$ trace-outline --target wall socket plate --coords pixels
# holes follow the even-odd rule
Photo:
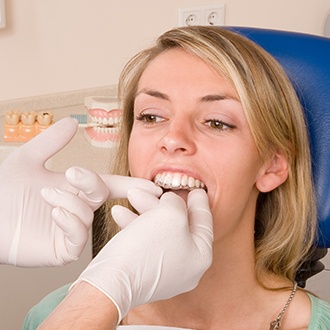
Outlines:
[[[6,26],[5,15],[5,5],[4,1],[6,0],[0,0],[0,28],[4,28]]]
[[[205,5],[197,6],[193,7],[179,8],[178,13],[178,24],[181,28],[181,26],[192,26],[196,25],[213,26],[221,26],[225,25],[225,4],[215,4],[211,5]]]

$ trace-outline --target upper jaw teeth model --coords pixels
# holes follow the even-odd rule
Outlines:
[[[187,190],[191,190],[200,188],[206,190],[207,190],[205,184],[201,181],[191,176],[189,176],[183,173],[175,172],[162,172],[157,174],[153,180],[155,184],[161,187],[166,189],[177,190],[182,189]]]
[[[106,148],[110,148],[118,145],[120,138],[120,133],[122,118],[122,110],[118,108],[117,98],[101,96],[85,97],[85,107],[87,110],[89,119],[89,123],[85,129],[85,137],[93,146]]]
[[[28,112],[28,111],[21,113],[18,111],[15,110],[6,112],[5,116],[4,131],[4,142],[24,142],[28,141],[44,130],[48,127],[53,123],[53,115],[51,112],[47,112],[43,111],[38,113],[34,111]]]

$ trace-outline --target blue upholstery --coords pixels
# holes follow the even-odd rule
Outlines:
[[[274,56],[283,67],[295,87],[305,112],[309,131],[311,144],[313,173],[317,197],[318,218],[319,228],[319,238],[317,244],[319,248],[330,248],[330,38],[322,37],[306,34],[291,32],[264,29],[240,27],[232,27],[231,29],[249,38],[261,46]]]

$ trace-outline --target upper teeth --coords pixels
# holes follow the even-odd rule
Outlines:
[[[108,119],[106,118],[90,116],[91,119],[93,123],[94,123],[106,126],[116,126],[120,124],[122,120],[122,117],[109,117]]]
[[[171,189],[175,190],[182,189],[186,189],[190,190],[198,188],[206,189],[205,184],[199,180],[187,175],[182,173],[163,172],[157,174],[154,179],[155,184],[156,184],[166,189]]]

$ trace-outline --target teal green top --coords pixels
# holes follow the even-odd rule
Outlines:
[[[52,292],[46,296],[37,304],[30,310],[25,318],[23,326],[23,330],[29,330],[36,329],[60,303],[64,299],[67,294],[71,284],[68,284]]]
[[[312,295],[308,294],[311,301],[312,307],[312,312],[310,322],[308,329],[309,330],[325,330],[330,329],[330,304]]]
[[[69,284],[56,290],[51,293],[44,298],[36,305],[30,310],[25,319],[23,327],[23,330],[33,330],[37,328],[42,322],[55,308],[64,298],[67,294],[68,291],[71,284]],[[330,305],[329,303],[309,294],[309,297],[311,301],[312,309],[311,319],[309,325],[308,330],[330,330]],[[128,329],[132,327],[126,327],[118,326],[118,329]],[[166,328],[169,329],[178,329],[176,328]]]

